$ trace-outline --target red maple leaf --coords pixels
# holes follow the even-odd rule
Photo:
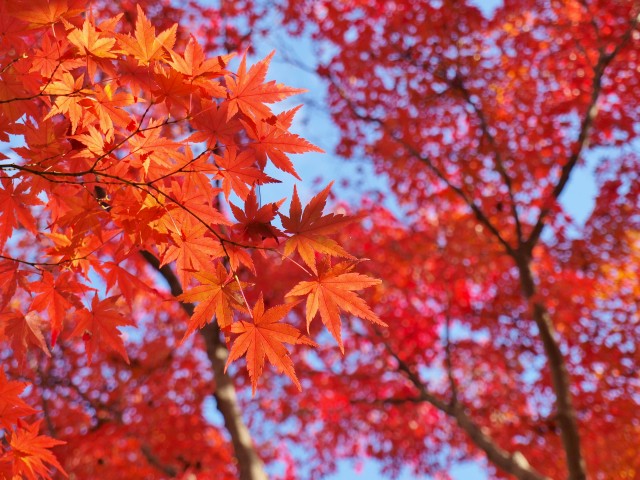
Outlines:
[[[216,176],[222,180],[222,187],[227,200],[232,189],[245,202],[250,191],[250,187],[267,183],[279,183],[279,181],[270,177],[257,167],[255,155],[253,151],[243,151],[238,153],[236,147],[228,147],[224,152],[222,156],[214,155],[215,161],[219,168]]]
[[[38,346],[47,356],[51,356],[42,332],[43,322],[40,316],[35,312],[31,311],[25,315],[16,311],[5,311],[0,313],[0,338],[4,337],[10,341],[11,348],[16,359],[20,361],[24,360],[27,350],[30,345]]]
[[[252,189],[247,196],[244,211],[232,203],[229,203],[233,213],[238,222],[233,228],[240,232],[241,236],[246,240],[260,242],[268,238],[279,239],[277,238],[284,235],[280,230],[272,225],[271,222],[275,217],[278,209],[284,200],[274,203],[269,203],[259,207],[254,189]]]
[[[37,232],[37,226],[30,207],[43,204],[37,197],[29,192],[30,188],[28,182],[22,181],[18,183],[17,180],[4,176],[0,178],[0,212],[2,219],[0,223],[0,251],[3,248],[6,241],[11,235],[14,229],[21,225],[34,234]],[[18,186],[13,186],[15,181]]]
[[[297,135],[288,131],[294,116],[300,107],[297,107],[291,110],[283,112],[276,116],[272,116],[267,119],[262,119],[256,122],[250,121],[244,121],[243,123],[250,138],[255,141],[250,145],[256,151],[256,156],[261,167],[265,168],[267,156],[277,168],[288,173],[301,180],[294,168],[292,163],[287,154],[298,154],[308,152],[324,153],[323,150]]]
[[[0,368],[0,426],[8,430],[10,430],[19,418],[34,414],[38,411],[34,409],[19,397],[28,385],[28,383],[8,380],[5,374],[4,369]]]
[[[50,272],[44,271],[42,280],[31,285],[31,290],[35,292],[39,292],[34,298],[31,304],[30,310],[40,311],[45,310],[47,311],[51,324],[52,345],[55,345],[58,335],[62,329],[64,320],[66,316],[73,307],[79,310],[84,310],[80,299],[76,294],[82,294],[89,290],[85,285],[78,283],[70,272],[64,272],[55,279]]]
[[[84,340],[89,363],[91,363],[95,350],[112,350],[118,352],[128,364],[129,360],[124,344],[119,327],[134,325],[133,321],[123,315],[122,308],[118,303],[119,296],[114,296],[99,300],[97,294],[92,299],[91,311],[83,310],[78,316],[79,320],[70,336],[80,336]]]
[[[217,262],[214,271],[195,272],[192,276],[202,284],[195,287],[178,296],[177,299],[184,302],[199,302],[195,308],[182,341],[186,339],[192,332],[210,322],[215,317],[221,329],[226,330],[232,323],[234,310],[247,311],[238,295],[240,288],[246,284],[240,285],[233,280],[232,274],[228,272],[221,262]]]

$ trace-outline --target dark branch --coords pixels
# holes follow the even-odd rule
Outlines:
[[[422,401],[428,403],[449,416],[454,418],[459,427],[465,431],[475,445],[483,451],[491,462],[506,473],[513,475],[520,480],[550,480],[530,465],[522,453],[518,452],[511,453],[501,448],[466,412],[464,407],[459,403],[448,403],[429,392],[426,385],[404,360],[383,340],[385,347],[398,363],[398,371],[404,374],[418,392],[418,397],[402,399],[388,399],[390,403],[400,403],[404,401],[415,403]]]
[[[524,244],[526,254],[530,254],[538,241],[546,224],[546,219],[552,210],[552,206],[558,199],[564,190],[570,178],[571,174],[588,145],[590,132],[597,114],[597,103],[602,90],[602,82],[607,68],[625,45],[629,42],[633,32],[636,28],[639,20],[639,15],[631,19],[631,25],[615,48],[609,54],[602,51],[594,68],[591,97],[581,124],[578,136],[572,153],[562,168],[560,177],[551,194],[546,207],[542,209],[529,237]]]

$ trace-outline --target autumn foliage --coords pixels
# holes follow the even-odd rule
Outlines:
[[[370,222],[345,228],[341,243],[348,251],[373,259],[361,267],[370,274],[383,278],[383,286],[365,294],[374,311],[391,327],[385,331],[365,324],[345,342],[346,359],[337,368],[335,352],[320,351],[324,362],[311,361],[299,367],[322,394],[304,392],[289,418],[303,418],[310,432],[302,442],[316,445],[316,451],[339,451],[351,458],[374,457],[392,473],[437,474],[468,458],[486,465],[490,477],[532,479],[637,478],[640,474],[638,307],[640,288],[638,113],[640,76],[638,2],[598,0],[473,2],[447,1],[279,2],[282,22],[291,34],[311,37],[319,60],[314,66],[306,56],[289,52],[293,69],[312,70],[329,85],[325,107],[341,134],[336,151],[344,157],[365,161],[388,180],[389,190],[373,193],[367,205]],[[273,415],[286,410],[285,399],[273,408]],[[328,454],[317,466],[333,461]]]
[[[272,54],[250,67],[243,55],[235,72],[228,66],[234,54],[208,55],[195,37],[179,33],[177,23],[163,30],[156,29],[140,6],[110,18],[95,15],[84,1],[1,1],[0,140],[8,143],[0,158],[1,336],[11,352],[3,357],[12,377],[68,388],[66,405],[49,406],[45,395],[42,408],[51,436],[64,429],[64,438],[85,437],[73,448],[102,448],[91,440],[92,431],[104,435],[104,449],[110,443],[146,456],[148,467],[129,468],[125,478],[144,478],[157,462],[158,445],[137,445],[132,433],[121,437],[97,427],[114,405],[80,378],[82,367],[104,378],[134,378],[171,363],[172,349],[192,340],[191,333],[215,321],[231,348],[225,367],[244,356],[254,393],[267,361],[301,388],[286,344],[316,345],[285,317],[300,301],[307,300],[306,328],[318,315],[340,345],[340,310],[383,324],[355,293],[380,282],[352,271],[358,261],[329,237],[352,219],[324,212],[329,186],[303,209],[295,190],[288,214],[279,202],[260,205],[257,192],[262,185],[279,181],[264,173],[268,164],[298,179],[289,155],[321,150],[289,130],[298,108],[274,114],[271,105],[302,91],[265,79]],[[0,423],[6,435],[0,451],[1,478],[51,478],[52,469],[66,473],[50,449],[64,443],[41,433],[43,420],[31,421],[36,410],[21,398],[30,383],[8,378],[0,371]],[[254,286],[263,269],[288,262],[297,266],[303,279],[280,291],[279,303],[267,305]],[[95,478],[101,463],[114,468],[112,455],[105,450],[94,465],[65,464],[76,475]],[[167,409],[204,439],[208,430],[194,418],[178,414],[179,398]],[[206,455],[182,461],[200,472],[213,468]],[[162,272],[175,294],[163,293],[153,272]],[[126,347],[122,328],[138,326],[127,335],[139,338],[136,347]],[[90,419],[76,402],[93,409],[97,417]],[[192,357],[183,367],[189,372],[197,366]],[[192,315],[184,321],[178,302]],[[197,375],[185,389],[198,389]],[[222,439],[209,433],[209,447]],[[67,415],[82,417],[69,427]],[[254,253],[267,263],[255,266]],[[138,401],[125,394],[118,401]],[[282,230],[273,224],[281,216]]]
[[[238,0],[215,5],[161,1],[0,0],[0,359],[0,478],[242,478],[323,478],[345,460],[376,460],[387,475],[444,475],[456,464],[472,460],[494,478],[545,479],[631,479],[640,476],[639,308],[640,288],[640,121],[640,10],[636,0],[507,0],[479,10],[477,1]],[[287,199],[263,202],[263,194],[281,180],[299,181],[295,154],[335,149],[335,156],[366,162],[386,187],[366,186],[356,205],[330,206],[334,189],[328,177],[312,196],[299,182]],[[266,78],[274,61],[290,61],[290,84],[304,71],[328,88],[317,112],[288,103],[300,90]],[[316,132],[316,121],[328,115],[340,135],[336,146]],[[588,194],[574,186],[587,171],[595,182]],[[308,141],[294,132],[309,115]],[[270,40],[286,47],[271,53]],[[352,177],[340,183],[358,189]]]

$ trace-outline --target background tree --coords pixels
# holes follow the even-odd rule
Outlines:
[[[390,327],[386,332],[365,324],[345,341],[346,357],[338,363],[335,350],[321,349],[301,373],[302,384],[322,385],[321,392],[303,391],[295,408],[286,409],[287,400],[273,406],[273,415],[301,420],[306,429],[296,432],[323,452],[315,468],[325,469],[330,451],[339,450],[354,458],[366,454],[382,460],[391,472],[433,473],[457,461],[484,455],[492,475],[526,478],[634,478],[639,471],[638,364],[638,225],[639,213],[638,115],[638,3],[631,1],[505,1],[487,17],[471,2],[280,2],[282,20],[291,33],[311,36],[318,51],[319,65],[295,63],[327,80],[329,111],[341,134],[337,154],[371,161],[377,173],[387,176],[400,221],[375,203],[368,207],[370,224],[351,227],[341,241],[371,260],[363,267],[385,279],[382,287],[369,295],[373,308]],[[560,202],[573,173],[586,163],[595,173],[594,207],[584,225],[573,220]]]

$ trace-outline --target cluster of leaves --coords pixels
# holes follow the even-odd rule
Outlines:
[[[243,56],[235,73],[228,68],[232,55],[208,56],[193,36],[181,50],[176,47],[177,24],[158,33],[139,6],[133,31],[128,31],[121,15],[96,21],[82,0],[39,2],[1,0],[0,5],[0,141],[13,143],[0,156],[0,339],[10,345],[17,368],[27,368],[27,354],[35,348],[50,357],[58,347],[83,342],[89,365],[111,352],[130,363],[120,328],[134,325],[141,292],[149,298],[165,299],[148,280],[140,252],[158,260],[160,268],[173,264],[184,293],[177,299],[198,304],[183,330],[182,340],[214,319],[232,346],[227,364],[245,356],[254,393],[266,359],[300,388],[286,344],[315,344],[295,326],[281,320],[305,298],[307,326],[318,315],[341,347],[340,311],[382,324],[355,292],[380,282],[352,271],[359,261],[329,237],[353,219],[339,214],[324,214],[330,185],[303,207],[295,189],[288,214],[279,211],[283,201],[259,205],[257,191],[261,185],[278,181],[265,173],[268,163],[298,179],[289,155],[321,150],[290,131],[297,108],[275,114],[269,105],[302,91],[265,79],[272,54],[248,69]],[[40,424],[24,422],[35,411],[19,398],[26,384],[9,380],[0,371],[0,424],[7,433],[7,443],[0,446],[0,471],[5,477],[50,478],[49,467],[63,469],[48,449],[59,442],[38,434]],[[248,292],[271,264],[291,263],[306,277],[289,285],[289,292],[269,309],[260,295]],[[258,269],[252,251],[263,261]],[[282,229],[273,223],[279,215]],[[240,205],[229,202],[236,196]]]

